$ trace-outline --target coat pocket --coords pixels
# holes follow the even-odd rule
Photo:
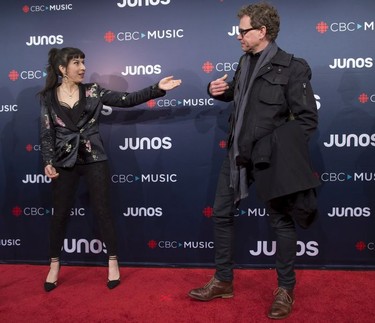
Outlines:
[[[264,81],[261,88],[259,92],[259,100],[264,103],[268,105],[283,105],[286,100],[284,93],[284,89],[288,81],[287,77],[283,75],[267,75],[269,74],[263,76]]]

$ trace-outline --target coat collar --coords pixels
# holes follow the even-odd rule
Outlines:
[[[293,54],[290,54],[286,52],[279,48],[276,54],[271,60],[271,61],[261,68],[258,74],[258,76],[266,73],[270,71],[274,68],[275,65],[286,67],[289,66],[293,57]]]

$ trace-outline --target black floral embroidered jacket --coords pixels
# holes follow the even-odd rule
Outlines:
[[[129,93],[112,91],[102,88],[96,83],[80,84],[80,97],[79,106],[74,108],[81,108],[81,114],[78,122],[74,124],[70,117],[66,114],[58,102],[56,92],[56,88],[48,92],[41,100],[41,127],[40,131],[41,149],[44,167],[49,164],[59,167],[73,167],[76,163],[83,164],[106,160],[107,158],[99,131],[99,123],[98,121],[103,105],[118,107],[132,107],[140,104],[152,99],[164,96],[166,92],[158,88],[157,84],[138,91]]]

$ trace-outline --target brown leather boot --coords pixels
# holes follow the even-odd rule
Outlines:
[[[204,287],[191,290],[188,294],[192,298],[203,301],[209,301],[215,298],[229,298],[233,297],[233,282],[227,282],[221,281],[213,277]]]
[[[289,316],[292,310],[292,306],[294,303],[294,296],[293,289],[286,289],[282,287],[278,287],[274,292],[275,298],[268,313],[268,317],[272,319],[283,319]]]

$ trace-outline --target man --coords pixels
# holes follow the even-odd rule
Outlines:
[[[215,275],[204,287],[191,290],[189,296],[198,300],[207,301],[217,298],[228,298],[233,296],[233,275],[234,215],[240,201],[248,196],[249,185],[254,181],[258,194],[265,202],[271,225],[275,231],[277,247],[276,254],[276,269],[278,280],[278,286],[274,293],[275,297],[268,313],[269,318],[282,319],[288,316],[291,312],[294,301],[295,274],[294,267],[297,245],[295,222],[307,229],[316,216],[315,187],[319,185],[318,179],[314,176],[309,162],[307,141],[317,126],[317,108],[310,82],[311,76],[311,69],[304,60],[296,58],[280,49],[275,42],[279,31],[280,20],[276,8],[264,3],[260,3],[243,7],[239,12],[239,33],[237,37],[245,54],[241,58],[233,80],[227,84],[226,75],[209,83],[208,91],[211,97],[226,102],[234,100],[234,109],[230,121],[230,132],[228,140],[228,153],[223,163],[219,176],[214,205]]]

